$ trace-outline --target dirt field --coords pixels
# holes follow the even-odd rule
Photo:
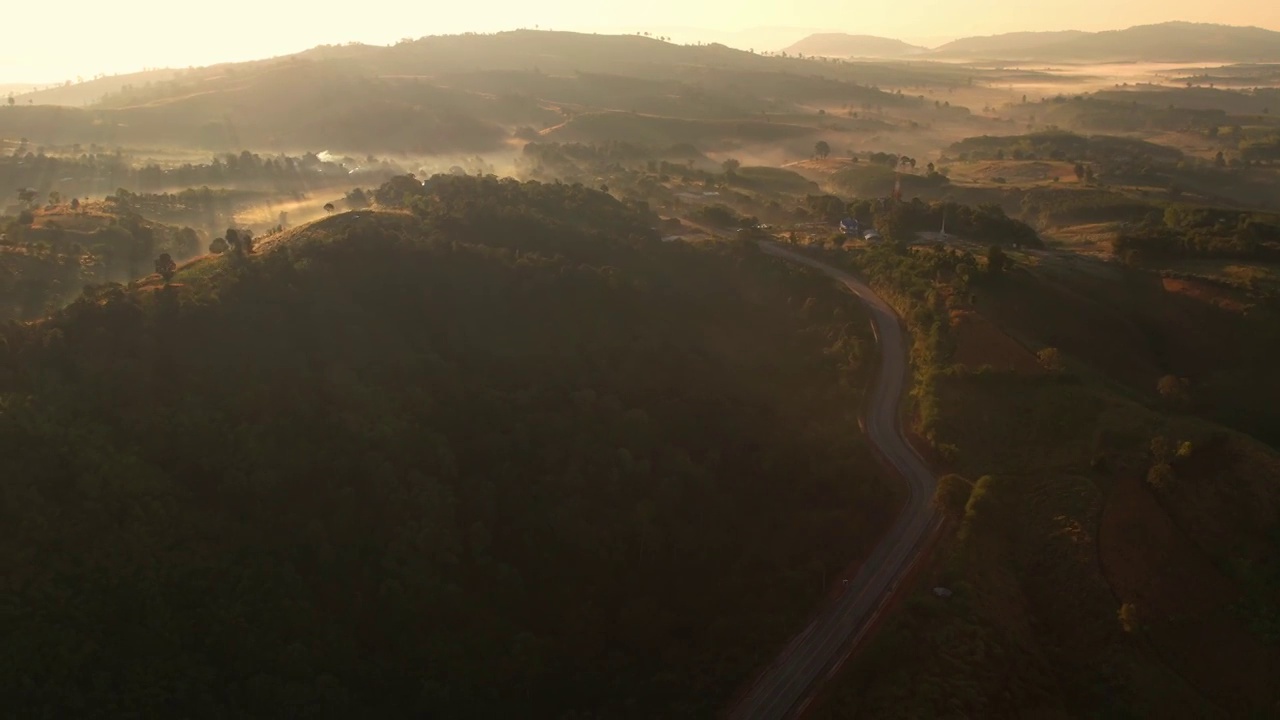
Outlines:
[[[999,329],[980,314],[965,310],[952,311],[951,321],[956,340],[956,347],[953,359],[955,364],[974,371],[986,365],[999,370],[1012,370],[1029,373],[1037,373],[1043,371],[1035,355]]]

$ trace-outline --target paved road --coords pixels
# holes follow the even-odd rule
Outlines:
[[[894,310],[854,276],[774,243],[761,241],[762,251],[819,269],[847,286],[869,309],[882,356],[866,414],[866,432],[870,441],[900,474],[908,486],[909,498],[899,517],[840,596],[821,611],[811,624],[788,644],[729,715],[734,720],[771,720],[792,717],[802,710],[813,692],[838,666],[874,623],[896,586],[941,520],[931,504],[937,478],[902,435],[898,412],[903,395],[908,391],[909,364],[905,337]]]

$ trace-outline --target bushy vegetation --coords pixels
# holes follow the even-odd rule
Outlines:
[[[913,242],[917,232],[936,232],[941,230],[945,218],[947,233],[995,245],[1017,245],[1025,247],[1041,247],[1043,244],[1035,230],[1022,221],[1009,217],[1000,205],[984,204],[976,207],[950,202],[927,203],[916,197],[908,202],[877,204],[864,201],[854,204],[853,211],[856,217],[871,213],[874,217],[874,224],[889,241],[903,243]]]
[[[1125,229],[1113,241],[1113,250],[1121,257],[1169,258],[1174,257],[1212,257],[1242,259],[1280,260],[1280,218],[1238,211],[1175,205],[1168,208],[1162,216]]]
[[[5,557],[0,674],[7,712],[27,717],[218,716],[296,717],[707,716],[795,630],[822,591],[822,578],[871,541],[893,503],[853,425],[872,345],[855,301],[810,271],[767,258],[750,244],[693,246],[658,243],[646,217],[603,193],[575,186],[439,176],[405,197],[413,212],[343,214],[285,233],[268,246],[199,261],[179,270],[173,283],[99,287],[44,322],[4,328],[0,351],[0,545]]]
[[[1267,528],[1275,528],[1275,454],[1209,425],[1160,415],[1060,371],[1031,377],[991,371],[951,372],[938,376],[938,441],[955,449],[953,467],[977,481],[952,480],[951,508],[963,492],[968,498],[932,569],[903,607],[857,659],[818,717],[963,717],[1034,713],[1100,717],[1171,715],[1234,717],[1264,711],[1276,699],[1263,671],[1255,672],[1251,664],[1269,662],[1267,613],[1258,611],[1276,597]],[[1152,463],[1171,460],[1159,499],[1128,510]],[[1196,582],[1212,585],[1237,581],[1246,592],[1215,595],[1192,586]],[[1243,655],[1229,659],[1187,639],[1200,636]],[[1215,672],[1205,654],[1243,665]],[[1142,554],[1130,571],[1124,566],[1126,552]],[[1169,448],[1165,457],[1152,456],[1155,445]],[[934,596],[933,587],[947,588],[950,597]],[[1229,570],[1220,579],[1213,563]]]
[[[898,173],[889,164],[870,162],[860,162],[848,166],[833,174],[829,181],[834,187],[845,193],[860,197],[890,197],[894,191],[895,183],[899,183],[904,197],[928,194],[946,186],[949,182],[946,176],[937,172],[917,174],[913,173]],[[888,156],[896,160],[897,156]]]
[[[1167,106],[1156,107],[1148,104],[1085,95],[1071,97],[1057,96],[1037,105],[1037,118],[1043,122],[1084,131],[1108,133],[1123,132],[1205,130],[1227,124],[1229,115],[1223,109],[1197,109]]]
[[[1042,225],[1061,225],[1112,222],[1139,222],[1152,213],[1161,213],[1159,206],[1112,190],[1098,189],[1033,188],[1027,191],[1021,198],[1022,217]]]
[[[289,194],[304,192],[318,186],[355,180],[378,184],[403,170],[392,162],[369,157],[364,163],[349,157],[345,161],[323,160],[314,153],[292,156],[283,154],[265,157],[247,150],[215,156],[207,163],[166,166],[121,151],[111,152],[95,144],[83,149],[78,145],[61,148],[67,155],[46,155],[43,148],[18,147],[12,156],[0,157],[0,187],[32,189],[41,203],[52,191],[69,201],[72,197],[99,198],[121,188],[137,194],[171,193],[176,189],[211,187]]]
[[[1146,157],[1158,162],[1175,163],[1182,158],[1182,153],[1176,149],[1140,140],[1103,135],[1085,136],[1062,130],[1047,130],[1023,135],[971,137],[952,144],[949,151],[957,155],[960,160],[1053,160],[1079,162],[1084,161],[1112,161],[1121,157]]]
[[[151,273],[155,258],[163,252],[184,260],[203,252],[201,235],[189,227],[175,227],[152,222],[127,209],[104,213],[100,207],[80,212],[63,207],[61,212],[28,213],[7,223],[0,240],[0,320],[31,320],[54,311],[78,295],[85,286],[111,282],[126,283]]]

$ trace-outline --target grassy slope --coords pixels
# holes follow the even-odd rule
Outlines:
[[[1268,672],[1280,659],[1274,611],[1280,592],[1272,562],[1280,517],[1280,460],[1274,450],[1202,419],[1159,412],[1128,398],[1151,398],[1149,389],[1116,390],[1116,382],[1152,383],[1161,363],[1183,357],[1191,364],[1217,341],[1195,335],[1154,350],[1155,336],[1135,329],[1160,322],[1222,330],[1223,321],[1200,316],[1221,311],[1185,297],[1166,297],[1153,290],[1120,291],[1134,279],[1076,281],[1074,290],[1017,272],[999,289],[980,290],[979,311],[1033,348],[1052,343],[1064,348],[1072,374],[998,371],[945,375],[939,384],[938,444],[956,447],[953,469],[969,477],[995,476],[982,501],[977,501],[907,606],[856,660],[818,717],[1263,717],[1280,702]],[[1151,439],[1190,443],[1190,456],[1173,460],[1173,480],[1158,489],[1146,484]],[[1126,631],[1117,614],[1126,603],[1136,608],[1136,627]],[[939,584],[957,592],[949,601],[935,598],[927,590]],[[992,366],[1008,365],[1003,356],[991,356]]]

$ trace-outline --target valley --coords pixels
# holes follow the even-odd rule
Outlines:
[[[979,35],[932,47],[833,30],[776,50],[628,35],[526,29],[331,46],[256,61],[106,76],[39,89],[16,83],[0,110],[0,552],[5,562],[0,685],[22,717],[553,717],[557,718],[1268,717],[1280,704],[1268,671],[1280,658],[1280,382],[1272,371],[1280,330],[1280,32],[1168,22],[1116,31]]]

